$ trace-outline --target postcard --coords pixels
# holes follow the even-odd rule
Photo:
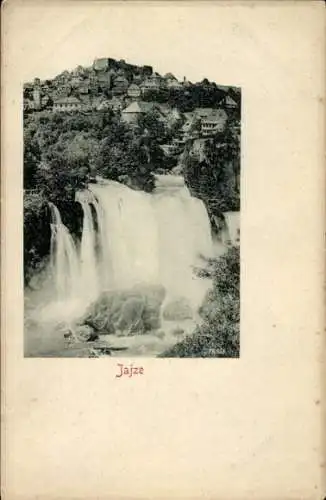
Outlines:
[[[326,495],[323,432],[324,266],[325,179],[324,150],[325,30],[323,1],[286,2],[76,2],[8,0],[3,6],[2,147],[2,263],[3,499],[199,499],[320,500]]]

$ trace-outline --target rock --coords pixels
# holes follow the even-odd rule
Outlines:
[[[145,302],[143,298],[139,297],[131,297],[126,300],[122,306],[119,320],[117,324],[118,329],[128,333],[134,333],[142,331],[144,327],[142,319],[142,315],[145,307]]]
[[[99,335],[96,333],[92,333],[86,340],[86,342],[93,342],[99,339]]]
[[[88,357],[91,358],[99,358],[100,356],[100,355],[96,350],[92,349],[89,352],[89,353]]]
[[[88,325],[77,325],[75,328],[75,332],[76,336],[80,338],[81,340],[85,340],[89,338],[94,331],[95,330]]]
[[[143,321],[144,329],[144,333],[147,332],[158,329],[161,324],[161,306],[165,297],[166,292],[164,287],[160,285],[139,285],[133,288],[141,293],[145,300],[145,306],[142,317]]]
[[[101,335],[108,334],[125,335],[142,334],[160,328],[161,306],[165,297],[165,290],[163,286],[159,285],[155,285],[139,284],[127,290],[121,290],[105,292],[91,305],[84,316],[80,321],[80,325],[88,326],[92,331]]]
[[[193,318],[193,312],[191,307],[187,299],[181,297],[167,303],[164,308],[163,313],[163,318],[167,320],[184,320]]]

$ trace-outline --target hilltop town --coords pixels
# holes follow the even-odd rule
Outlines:
[[[78,66],[74,71],[65,71],[50,80],[42,80],[35,78],[33,82],[24,84],[24,111],[26,115],[38,113],[89,113],[110,110],[120,116],[122,121],[131,126],[136,126],[140,117],[150,113],[163,125],[173,129],[173,136],[169,142],[161,145],[164,154],[178,159],[184,151],[186,144],[192,141],[193,150],[202,155],[206,141],[224,128],[229,116],[240,119],[240,92],[237,88],[218,85],[205,79],[197,83],[192,83],[184,77],[181,82],[170,72],[163,76],[154,71],[151,66],[138,66],[127,63],[123,60],[117,61],[110,58],[95,59],[91,67]]]

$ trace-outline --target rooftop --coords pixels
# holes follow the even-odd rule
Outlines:
[[[212,112],[211,113],[207,115],[202,117],[203,121],[208,122],[214,122],[225,121],[227,118],[227,113],[222,109],[218,109],[216,110],[212,110]]]
[[[123,111],[123,113],[144,113],[150,111],[155,107],[155,103],[139,101],[134,101],[128,106]]]
[[[170,79],[177,80],[175,76],[171,73],[167,73],[164,77],[166,79]]]

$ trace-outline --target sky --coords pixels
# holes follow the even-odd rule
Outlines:
[[[179,78],[187,77],[190,81],[199,81],[206,77],[220,84],[231,85],[239,85],[244,67],[243,51],[241,48],[243,35],[250,39],[241,26],[243,16],[247,17],[251,9],[246,7],[233,9],[221,3],[217,6],[210,3],[153,3],[97,2],[67,2],[63,4],[52,1],[41,4],[27,0],[15,14],[18,22],[13,23],[19,43],[15,50],[21,52],[17,55],[29,61],[24,65],[23,80],[30,80],[37,76],[41,78],[50,78],[66,69],[72,69],[80,64],[86,66],[91,65],[95,57],[111,57],[139,65],[146,64],[151,65],[160,73],[172,72]],[[250,59],[250,51],[246,56]]]
[[[71,70],[79,65],[90,66],[96,57],[111,57],[138,65],[148,64],[161,74],[171,72],[181,80],[184,76],[194,82],[207,78],[221,85],[247,87],[250,93],[264,96],[269,90],[269,82],[273,81],[275,91],[292,93],[293,83],[304,75],[309,89],[311,77],[315,72],[308,45],[314,43],[318,45],[317,32],[315,41],[311,42],[311,25],[314,21],[314,8],[309,9],[306,2],[296,2],[297,7],[293,10],[293,2],[282,1],[282,9],[278,1],[259,2],[243,1],[167,1],[131,1],[41,0],[9,0],[3,30],[4,47],[3,66],[16,65],[16,75],[21,83],[32,80],[36,77],[43,79],[52,78],[66,69]],[[293,46],[299,47],[297,55],[291,51]],[[275,71],[282,75],[275,80]],[[306,72],[302,76],[303,66]]]

